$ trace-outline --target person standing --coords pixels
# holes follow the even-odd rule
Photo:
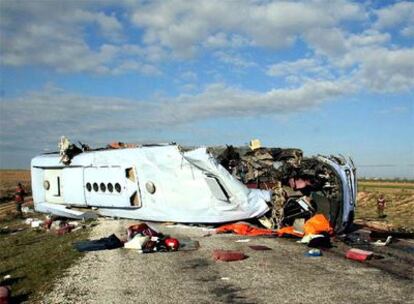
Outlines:
[[[24,198],[26,194],[26,193],[21,183],[18,183],[17,188],[16,186],[15,198],[16,210],[19,216],[21,217],[22,215],[22,206],[24,202]]]
[[[377,207],[378,217],[380,218],[384,217],[384,210],[386,205],[386,201],[385,200],[384,195],[381,194],[378,199],[377,202]]]

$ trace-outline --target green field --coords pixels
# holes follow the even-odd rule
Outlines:
[[[44,292],[48,291],[52,286],[53,279],[61,276],[65,269],[69,266],[82,255],[72,248],[72,241],[88,237],[88,229],[82,229],[74,232],[59,236],[50,231],[32,229],[29,225],[24,224],[22,219],[9,219],[1,221],[0,240],[0,278],[2,285],[10,286],[12,293],[12,303],[18,303],[29,300],[32,303]],[[9,279],[3,279],[6,275],[10,275]]]

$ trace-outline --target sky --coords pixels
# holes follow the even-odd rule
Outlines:
[[[260,139],[264,146],[301,148],[306,155],[339,153],[354,158],[360,176],[414,178],[414,1],[348,1],[344,0],[270,1],[175,0],[161,1],[106,0],[102,1],[54,1],[44,0],[20,1],[0,0],[0,168],[29,168],[31,158],[47,151],[56,151],[60,136],[65,135],[74,142],[80,141],[98,148],[114,141],[137,143],[176,142],[183,145],[242,145],[254,138]]]

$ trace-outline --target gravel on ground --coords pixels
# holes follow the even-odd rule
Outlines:
[[[345,259],[343,255],[339,255],[332,252],[323,252],[323,257],[308,257],[303,254],[309,249],[304,245],[298,244],[292,240],[260,237],[244,237],[228,234],[206,236],[206,229],[179,225],[172,227],[165,224],[150,224],[159,231],[175,237],[189,237],[200,242],[200,249],[193,251],[141,254],[135,251],[122,248],[111,250],[88,252],[80,261],[65,272],[54,284],[53,291],[44,296],[41,303],[155,303],[331,303],[413,303],[413,278],[402,278],[365,264]],[[120,237],[125,237],[127,225],[137,222],[125,220],[99,219],[99,223],[91,233],[90,238],[95,239],[108,236],[113,233]],[[232,262],[213,261],[212,254],[214,249],[241,250],[249,257],[245,260]],[[273,249],[265,251],[253,251],[248,245],[264,245]],[[249,238],[248,243],[235,241]]]

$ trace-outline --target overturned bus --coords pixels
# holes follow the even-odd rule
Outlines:
[[[296,219],[306,219],[317,213],[323,213],[337,232],[342,231],[352,222],[356,200],[356,184],[355,169],[351,161],[343,157],[319,156],[304,159],[299,149],[269,149],[265,148],[243,149],[228,147],[222,149],[208,148],[185,149],[175,144],[165,145],[109,148],[92,150],[86,146],[81,149],[73,145],[61,146],[60,152],[41,155],[32,159],[31,166],[33,200],[36,211],[72,218],[85,219],[99,215],[153,221],[166,221],[188,223],[219,223],[250,219],[258,219],[264,226],[274,229],[293,224]]]

